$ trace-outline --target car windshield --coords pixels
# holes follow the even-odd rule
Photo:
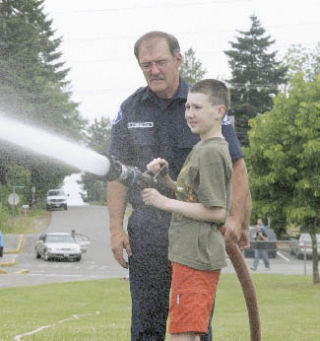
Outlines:
[[[305,234],[301,236],[301,241],[304,242],[311,242],[311,238],[310,234]],[[317,236],[317,242],[320,243],[320,234],[315,235]]]
[[[47,235],[46,240],[47,243],[74,243],[74,242],[73,238],[69,235]]]
[[[74,239],[77,241],[88,241],[89,240],[88,237],[81,235],[75,235]]]
[[[269,240],[275,240],[277,239],[275,234],[273,230],[269,228],[268,228],[264,231],[267,233]],[[251,239],[255,239],[257,231],[256,228],[251,228],[250,231],[250,237]]]
[[[59,190],[51,190],[53,191],[49,191],[47,195],[48,196],[63,196],[64,194],[64,192]]]

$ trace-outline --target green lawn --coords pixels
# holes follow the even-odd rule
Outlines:
[[[20,340],[73,341],[130,341],[130,305],[129,282],[118,279],[66,283],[5,289],[0,289],[0,341],[14,340],[15,336],[36,330],[45,326],[41,331],[24,337]],[[295,276],[282,276],[267,274],[254,274],[256,284],[261,314],[263,336],[262,341],[318,341],[320,333],[319,313],[320,301],[320,286],[313,286],[311,277]],[[244,299],[237,278],[230,274],[223,274],[218,288],[217,299],[214,321],[214,341],[249,341],[249,331],[248,322]]]
[[[3,234],[24,234],[35,233],[43,230],[47,228],[50,223],[51,219],[51,213],[45,210],[39,209],[33,209],[35,210],[30,210],[27,216],[25,216],[21,213],[16,212],[16,215],[14,221],[14,225],[12,225],[12,220],[8,219],[1,227]]]

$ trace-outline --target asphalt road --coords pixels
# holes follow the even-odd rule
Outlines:
[[[35,285],[58,282],[112,278],[125,278],[128,274],[128,270],[121,268],[113,258],[109,242],[108,213],[106,207],[98,206],[79,206],[77,207],[69,207],[68,211],[52,211],[52,220],[48,230],[54,232],[70,232],[73,228],[79,233],[87,235],[91,241],[91,245],[88,251],[84,254],[80,262],[67,262],[61,261],[57,262],[53,261],[45,262],[44,260],[35,258],[34,246],[39,234],[30,235],[26,236],[23,250],[20,254],[12,256],[17,260],[18,265],[6,268],[8,273],[0,276],[0,287],[7,287]],[[271,269],[268,273],[300,275],[308,274],[312,275],[312,265],[309,259],[306,263],[306,267],[303,260],[299,260],[289,254],[285,248],[279,250],[278,256],[274,259],[270,259]],[[228,259],[228,266],[222,271],[226,273],[235,272],[229,260]],[[256,273],[267,273],[261,260]],[[253,264],[253,258],[247,258],[246,261],[249,267]],[[27,269],[28,273],[18,273],[23,271]]]
[[[41,259],[36,259],[34,250],[34,246],[40,234],[26,235],[23,249],[21,253],[13,256],[16,260],[18,265],[6,268],[7,274],[0,276],[0,287],[7,287],[35,285],[56,282],[60,282],[108,278],[127,277],[128,271],[120,266],[114,259],[111,250],[109,240],[108,213],[107,208],[100,206],[79,206],[77,207],[69,207],[68,211],[58,210],[52,212],[52,219],[47,231],[56,232],[70,232],[74,229],[79,233],[86,235],[90,238],[91,244],[87,252],[83,254],[81,262],[57,261],[52,261],[46,262]],[[28,273],[19,273],[28,270]]]

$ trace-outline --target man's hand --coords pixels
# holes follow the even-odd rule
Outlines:
[[[225,223],[221,229],[221,231],[224,237],[226,245],[238,244],[239,241],[241,236],[241,225],[238,220],[233,216],[228,216]]]
[[[229,216],[226,221],[224,225],[221,229],[221,231],[224,237],[226,245],[238,244],[240,250],[247,249],[250,245],[249,236],[249,232],[248,228],[245,228],[241,227],[241,226],[236,218],[232,216]]]
[[[121,231],[117,232],[111,234],[111,246],[114,257],[121,266],[125,268],[128,268],[128,263],[124,258],[123,252],[125,248],[125,250],[129,258],[132,254],[128,236],[122,229]]]
[[[246,249],[250,247],[250,244],[249,229],[247,228],[243,229],[241,231],[240,241],[239,239],[238,245],[240,249],[241,250],[242,250]]]

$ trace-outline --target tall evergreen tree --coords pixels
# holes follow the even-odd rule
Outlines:
[[[247,132],[249,119],[258,115],[272,109],[272,97],[278,93],[279,85],[286,83],[287,68],[276,60],[276,52],[268,52],[268,50],[274,42],[271,37],[265,35],[265,30],[260,23],[256,15],[251,15],[251,26],[249,31],[239,31],[240,35],[237,37],[235,42],[230,42],[232,48],[224,53],[228,56],[232,76],[228,83],[230,84],[231,92],[232,106],[229,114],[235,115],[236,129],[243,146],[248,144]]]
[[[50,130],[69,137],[80,139],[86,121],[80,117],[76,104],[71,99],[71,94],[68,90],[69,83],[67,79],[68,71],[61,59],[61,53],[58,49],[62,38],[54,38],[55,33],[52,28],[52,20],[48,20],[43,11],[44,0],[1,0],[0,5],[0,111],[5,114]],[[48,187],[60,185],[64,177],[71,170],[60,166],[49,164],[50,160],[40,160],[37,156],[21,157],[21,153],[17,152],[9,146],[9,148],[1,143],[0,148],[0,182],[5,185],[7,177],[6,172],[8,165],[17,163],[31,170],[32,185],[36,186],[39,193],[44,193]]]
[[[3,0],[0,6],[0,84],[6,91],[5,96],[1,96],[0,108],[16,116],[49,128],[78,138],[84,123],[77,110],[77,104],[70,100],[70,93],[67,89],[68,83],[66,77],[69,70],[63,68],[64,63],[60,61],[61,54],[58,50],[62,38],[54,38],[54,32],[51,27],[53,21],[47,20],[43,10],[43,0]]]

